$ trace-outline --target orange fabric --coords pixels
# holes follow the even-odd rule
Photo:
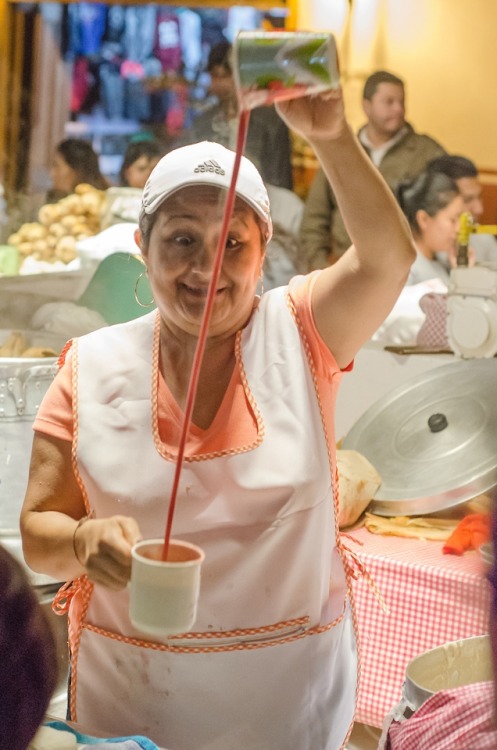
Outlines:
[[[257,423],[245,393],[238,368],[235,369],[222,403],[212,425],[206,431],[192,425],[187,443],[187,453],[191,456],[220,451],[251,443],[257,439]],[[64,362],[41,404],[32,429],[63,440],[73,441],[72,392],[72,368],[70,359]],[[317,377],[329,383],[331,373],[336,371],[335,359],[320,337],[313,319],[311,305],[311,292],[318,271],[304,277],[297,277],[290,282],[289,291],[301,324],[302,330],[307,339],[316,370]],[[159,432],[160,438],[169,453],[175,453],[182,424],[183,411],[175,401],[164,379],[160,375],[158,388]],[[330,389],[324,389],[330,392],[330,401],[334,398]]]
[[[446,541],[443,547],[443,553],[461,555],[467,550],[476,549],[484,543],[490,541],[491,531],[491,519],[490,514],[470,514],[462,519],[452,534]]]
[[[304,277],[296,277],[290,281],[289,290],[302,330],[308,342],[317,377],[329,382],[336,373],[338,369],[335,358],[323,341],[315,325],[311,304],[312,290],[320,271],[315,271]],[[348,372],[354,367],[352,362],[340,372]]]

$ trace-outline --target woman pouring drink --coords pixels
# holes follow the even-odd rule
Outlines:
[[[170,152],[154,169],[145,187],[137,237],[157,310],[128,323],[105,328],[75,340],[38,413],[28,488],[21,518],[25,557],[33,569],[73,583],[69,617],[71,660],[70,717],[90,729],[118,735],[141,733],[170,750],[333,750],[344,747],[354,719],[357,673],[357,651],[349,568],[338,532],[333,419],[335,395],[343,372],[390,311],[405,282],[415,253],[407,224],[391,192],[358,143],[345,117],[340,89],[277,105],[286,125],[308,139],[328,177],[354,244],[336,264],[258,297],[256,292],[272,227],[266,189],[256,169],[246,158],[242,161],[222,268],[218,279],[174,516],[174,536],[202,547],[205,553],[197,617],[191,633],[151,640],[133,628],[129,619],[127,586],[131,565],[131,546],[140,539],[160,536],[164,529],[177,455],[177,437],[189,376],[189,366],[197,341],[223,216],[223,206],[235,155],[221,146],[205,142]]]

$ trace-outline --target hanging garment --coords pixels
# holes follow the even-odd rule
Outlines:
[[[161,61],[162,71],[177,71],[181,68],[182,56],[180,34],[180,27],[177,15],[165,8],[159,7],[157,14],[157,20],[155,42],[153,52],[154,56]]]
[[[69,50],[74,56],[78,55],[89,56],[98,54],[105,30],[106,26],[106,22],[107,6],[105,4],[80,2],[78,3],[70,4],[68,8],[69,26],[70,31],[69,38]]]
[[[152,56],[155,36],[157,15],[157,10],[155,6],[131,6],[125,8],[125,28],[122,40],[124,51],[124,56],[130,60],[141,62]]]

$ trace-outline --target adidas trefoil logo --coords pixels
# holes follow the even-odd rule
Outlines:
[[[212,160],[207,160],[197,166],[194,170],[195,173],[203,173],[208,172],[218,174],[222,176],[225,176],[225,171],[215,160],[211,159]]]

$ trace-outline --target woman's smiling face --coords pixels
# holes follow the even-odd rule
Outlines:
[[[221,231],[226,193],[213,186],[190,186],[182,189],[168,198],[158,210],[147,247],[141,247],[148,271],[148,277],[157,306],[165,323],[169,326],[192,335],[198,335],[207,297],[207,292],[212,275],[213,263]],[[209,330],[209,336],[225,336],[233,334],[247,322],[253,308],[255,291],[264,259],[261,228],[256,213],[247,203],[237,197],[230,222],[223,263],[217,283]]]

